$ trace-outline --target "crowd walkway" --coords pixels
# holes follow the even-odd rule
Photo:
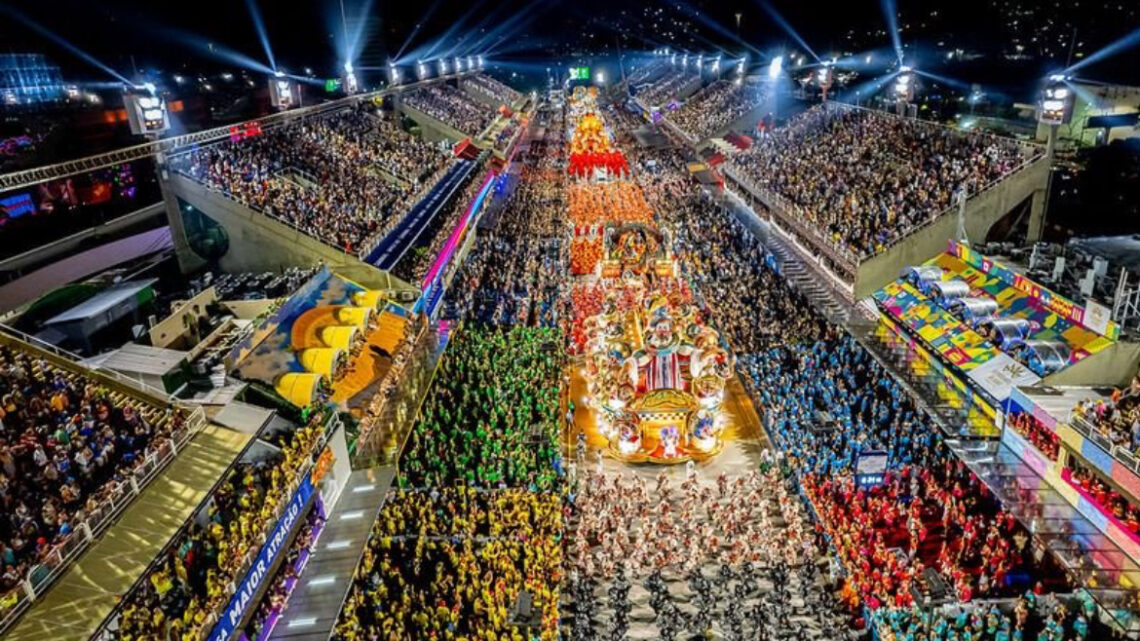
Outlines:
[[[252,437],[211,424],[195,436],[169,467],[156,478],[123,513],[119,520],[36,602],[5,638],[9,641],[86,641],[115,606],[116,597],[126,592],[167,542],[185,522],[244,448]]]

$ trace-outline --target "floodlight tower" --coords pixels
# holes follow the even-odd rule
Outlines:
[[[280,111],[284,111],[301,105],[301,89],[300,85],[284,75],[282,71],[278,71],[269,79],[270,95],[270,101],[272,106]]]
[[[169,127],[169,119],[167,107],[165,100],[157,91],[154,85],[150,83],[125,88],[123,97],[131,132],[136,135],[142,135],[154,140],[158,139]]]
[[[388,67],[389,85],[395,86],[399,84],[401,80],[401,76],[400,71],[393,61],[388,61]]]
[[[1041,93],[1037,109],[1037,118],[1039,122],[1049,126],[1047,149],[1048,154],[1052,156],[1055,147],[1058,130],[1060,125],[1070,123],[1072,116],[1075,92],[1068,86],[1069,78],[1062,74],[1053,74],[1048,77]]]
[[[344,70],[345,74],[343,80],[343,84],[346,94],[349,95],[355,94],[359,88],[357,77],[355,75],[353,65],[351,61],[346,61],[344,64]]]
[[[917,80],[912,68],[904,65],[900,69],[893,88],[896,105],[896,112],[901,117],[908,117],[910,110],[910,106],[914,98]]]
[[[1048,125],[1046,157],[1050,167],[1039,216],[1034,216],[1031,210],[1027,240],[1033,242],[1040,240],[1044,231],[1052,187],[1053,175],[1052,167],[1059,127],[1063,124],[1068,124],[1072,119],[1075,95],[1074,91],[1069,85],[1069,78],[1063,74],[1052,74],[1047,78],[1042,90],[1037,108],[1037,118],[1040,123]]]
[[[828,92],[834,82],[834,61],[824,61],[816,73],[816,79],[822,93],[822,101],[826,103]]]
[[[419,80],[423,80],[427,77],[428,71],[426,66],[422,60],[417,63],[417,76]]]

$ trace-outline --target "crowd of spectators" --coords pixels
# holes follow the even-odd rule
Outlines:
[[[1122,447],[1134,454],[1140,456],[1140,373],[1138,373],[1127,387],[1115,390],[1107,401],[1090,399],[1079,404],[1075,409],[1075,413],[1118,446]]]
[[[461,90],[442,83],[438,83],[418,88],[402,95],[402,100],[408,105],[472,138],[478,136],[489,126],[496,116],[495,110],[472,99]]]
[[[156,452],[185,420],[182,414],[131,399],[82,374],[62,368],[17,347],[2,345],[0,349],[0,499],[4,503],[0,521],[0,590],[14,590],[33,568],[58,562],[49,555],[73,535],[82,536],[77,529],[119,485],[125,484],[150,453]]]
[[[1135,535],[1140,535],[1140,507],[1112,486],[1091,467],[1073,459],[1067,465],[1070,483],[1077,487],[1105,513],[1111,515],[1130,532]]]
[[[456,277],[453,291],[457,291],[455,317],[491,326],[514,325],[552,327],[558,325],[562,316],[562,282],[567,270],[567,244],[562,223],[566,205],[564,189],[567,178],[557,167],[560,158],[564,158],[565,142],[559,133],[562,127],[547,127],[544,138],[532,142],[522,157],[522,169],[506,204],[492,223],[485,219],[474,248]]]
[[[324,413],[313,412],[309,423],[289,432],[280,433],[273,440],[280,449],[262,459],[238,463],[219,485],[207,506],[203,520],[193,519],[177,539],[168,544],[163,555],[123,599],[117,625],[113,630],[114,639],[123,640],[197,638],[212,625],[230,597],[229,591],[250,557],[260,549],[279,509],[287,500],[298,479],[298,473],[310,460],[322,432]]]
[[[692,75],[685,71],[673,70],[652,82],[637,94],[637,98],[648,108],[663,107],[677,98],[677,92],[688,82],[693,79]]]
[[[476,91],[494,99],[503,105],[510,107],[523,96],[520,92],[505,84],[489,76],[482,74],[478,74],[469,77],[464,81],[467,85],[473,87]]]
[[[1025,148],[1015,141],[983,133],[957,131],[934,124],[836,104],[827,104],[807,109],[773,132],[757,139],[753,146],[733,158],[732,164],[746,180],[783,198],[794,208],[793,214],[828,238],[837,247],[846,248],[858,255],[874,254],[940,214],[952,204],[955,192],[962,189],[971,195],[1011,172],[1027,159]]]
[[[762,84],[750,81],[740,81],[718,80],[687,99],[679,110],[669,114],[668,118],[688,135],[698,140],[703,140],[715,134],[766,100],[766,93]]]
[[[1006,419],[1010,428],[1022,436],[1040,452],[1050,460],[1054,461],[1058,459],[1060,444],[1059,438],[1055,432],[1045,427],[1031,414],[1024,412],[1009,412]]]
[[[315,550],[316,536],[324,525],[326,519],[315,506],[309,512],[304,524],[286,553],[277,572],[271,580],[244,631],[246,641],[262,641],[272,628],[267,628],[287,607],[288,601],[311,554]]]
[[[421,193],[443,174],[446,156],[368,115],[349,110],[277,127],[255,137],[200,147],[170,159],[172,168],[224,193],[229,197],[283,221],[328,244],[355,253],[395,226],[414,202],[417,193]],[[377,172],[396,173],[409,182],[402,185],[379,176]],[[423,180],[417,169],[434,174]]]

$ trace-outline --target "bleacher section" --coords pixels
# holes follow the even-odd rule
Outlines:
[[[214,486],[249,441],[250,436],[216,426],[208,426],[184,447],[175,461],[164,471],[125,509],[112,527],[39,599],[6,635],[6,639],[24,641],[41,641],[45,639],[64,641],[87,641],[99,624],[112,610],[118,597],[126,592]]]
[[[496,116],[494,109],[484,104],[476,102],[464,92],[444,83],[440,83],[417,88],[402,94],[399,98],[404,105],[440,122],[467,138],[476,138],[492,123]]]
[[[766,102],[768,94],[766,85],[757,78],[751,77],[745,80],[719,80],[709,85],[687,99],[678,111],[668,113],[667,119],[678,127],[691,141],[698,142],[720,133],[736,121]]]
[[[90,372],[62,352],[21,341],[8,333],[0,334],[0,394],[4,401],[2,427],[9,457],[5,468],[6,492],[11,502],[0,527],[0,544],[9,554],[4,566],[0,630],[9,626],[24,612],[37,605],[81,554],[91,546],[155,478],[178,456],[203,426],[203,414],[172,405],[165,393],[110,374]]]
[[[495,106],[506,106],[512,108],[517,108],[525,97],[522,93],[484,74],[476,74],[463,79],[463,86],[472,90],[489,100]]]
[[[198,181],[255,210],[259,211],[345,252],[356,253],[373,238],[393,228],[411,205],[416,191],[410,186],[376,178],[378,171],[402,176],[406,180],[418,180],[422,175],[411,167],[417,167],[429,175],[446,163],[447,153],[439,149],[432,150],[391,126],[381,136],[375,119],[351,109],[283,125],[252,138],[195,148],[170,158],[171,169]]]
[[[957,194],[966,194],[965,229],[971,239],[985,240],[992,227],[1016,209],[1028,206],[1031,233],[1040,228],[1049,163],[1041,146],[986,134],[960,131],[932,123],[830,102],[802,113],[774,132],[756,139],[748,149],[734,155],[722,170],[729,188],[760,205],[783,233],[853,300],[865,298],[895,278],[903,268],[919,264],[942,251],[947,239],[957,235]]]

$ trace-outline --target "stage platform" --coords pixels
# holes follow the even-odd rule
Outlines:
[[[167,542],[190,516],[252,437],[211,424],[197,434],[176,459],[123,513],[117,522],[71,567],[4,637],[8,640],[31,641],[86,641],[115,606],[116,598],[127,591]]]

